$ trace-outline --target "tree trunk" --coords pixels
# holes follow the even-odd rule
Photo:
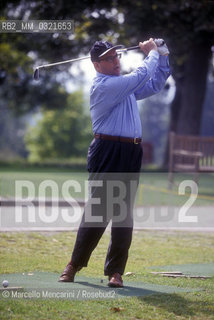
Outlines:
[[[203,108],[203,104],[206,90],[206,84],[209,62],[210,50],[210,46],[206,44],[194,45],[189,55],[188,61],[186,62],[185,73],[181,90],[181,96],[179,110],[180,108],[177,125],[175,132],[181,134],[187,134],[200,135],[200,127]]]
[[[206,43],[207,44],[194,45],[190,52],[188,61],[186,63],[184,73],[182,79],[176,79],[176,93],[173,101],[171,105],[170,127],[168,131],[173,131],[179,134],[188,134],[199,135],[202,115],[203,109],[203,104],[206,91],[206,83],[209,64],[209,60],[211,52],[210,49],[210,45]],[[168,163],[168,158],[169,146],[167,141],[166,149],[163,167],[167,169]]]
[[[182,98],[182,89],[183,83],[182,79],[178,78],[180,79],[176,79],[176,91],[175,96],[173,100],[171,105],[170,122],[170,126],[169,131],[173,131],[175,132],[177,131],[177,127],[179,116],[180,109]]]

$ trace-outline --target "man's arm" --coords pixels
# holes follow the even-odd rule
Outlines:
[[[105,102],[105,111],[107,111],[119,103],[123,100],[128,96],[141,89],[142,85],[146,83],[150,78],[152,78],[158,65],[159,55],[157,51],[157,47],[154,41],[151,39],[138,44],[144,53],[149,55],[144,59],[143,65],[141,66],[131,73],[124,76],[104,76],[98,84],[93,86],[91,92],[91,107],[96,106]]]
[[[155,71],[154,75],[145,83],[143,83],[141,87],[137,89],[134,93],[137,100],[140,100],[146,98],[159,92],[164,86],[166,81],[170,74],[170,72],[169,61],[168,56],[160,56],[159,59],[159,64]]]

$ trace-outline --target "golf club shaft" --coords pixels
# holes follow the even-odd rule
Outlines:
[[[119,52],[126,52],[127,51],[140,49],[140,47],[138,46],[131,46],[133,47],[123,48],[116,51]]]
[[[41,68],[51,67],[53,66],[69,63],[83,60],[88,59],[91,57],[89,56],[84,56],[86,57],[82,57],[68,60],[52,63],[43,65],[37,67],[36,69]],[[121,52],[125,52],[131,50],[135,50],[139,49],[139,46],[132,46],[134,47],[123,48],[117,51]]]
[[[79,61],[90,58],[90,56],[86,56],[86,57],[77,58],[63,61],[53,63],[39,66],[36,68],[43,68],[55,66],[57,65],[69,63]]]
[[[34,72],[34,79],[38,80],[39,78],[39,69],[44,68],[50,67],[63,64],[79,61],[80,61],[91,58],[89,57],[91,56],[84,56],[86,57],[82,57],[68,60],[52,63],[43,65],[36,67],[35,71]],[[116,50],[118,52],[125,52],[133,50],[137,50],[141,48],[138,46],[131,46],[133,47],[124,48]],[[164,41],[163,42],[164,44]]]

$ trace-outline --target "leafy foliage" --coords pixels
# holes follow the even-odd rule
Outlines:
[[[91,138],[90,125],[89,117],[84,114],[83,105],[83,97],[81,91],[76,92],[65,96],[65,103],[62,108],[54,110],[43,110],[41,118],[33,128],[29,126],[25,139],[27,147],[30,152],[29,159],[32,161],[37,161],[45,159],[56,158],[61,159],[73,156],[79,156],[86,155],[87,147]]]
[[[47,110],[57,110],[59,106],[66,105],[67,100],[61,89],[65,82],[72,79],[75,84],[75,80],[67,70],[67,66],[61,66],[54,68],[54,72],[49,71],[43,74],[39,83],[32,80],[33,68],[44,63],[65,60],[82,55],[87,55],[93,42],[98,39],[105,39],[117,43],[122,43],[126,45],[135,45],[139,42],[150,37],[161,37],[165,39],[170,49],[170,61],[173,77],[176,82],[176,94],[171,109],[170,129],[182,133],[199,134],[201,122],[206,85],[206,80],[209,62],[211,57],[210,47],[214,42],[214,2],[206,0],[180,0],[176,1],[168,0],[147,0],[143,1],[135,0],[93,0],[75,1],[69,2],[64,0],[40,1],[10,0],[1,2],[1,9],[0,13],[1,19],[33,20],[38,19],[66,19],[73,20],[75,24],[75,33],[52,33],[0,34],[0,98],[6,103],[8,108],[19,115],[34,110],[40,107]]]

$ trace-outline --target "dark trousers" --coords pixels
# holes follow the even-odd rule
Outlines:
[[[116,272],[123,274],[128,257],[128,251],[131,245],[133,226],[133,211],[134,199],[136,192],[139,179],[139,172],[141,167],[142,153],[142,148],[140,144],[136,144],[121,142],[117,142],[97,139],[92,141],[88,151],[88,160],[89,184],[102,181],[102,186],[93,185],[88,203],[85,208],[81,223],[78,231],[76,241],[72,255],[72,263],[77,267],[81,268],[87,265],[92,252],[96,247],[110,220],[112,220],[111,237],[105,262],[104,271],[104,275],[110,275]],[[111,204],[112,200],[117,199],[119,186],[123,193],[123,200],[121,205],[117,203]],[[100,202],[90,206],[90,200],[100,199]],[[94,219],[87,219],[89,211]],[[112,197],[106,196],[110,194]]]

